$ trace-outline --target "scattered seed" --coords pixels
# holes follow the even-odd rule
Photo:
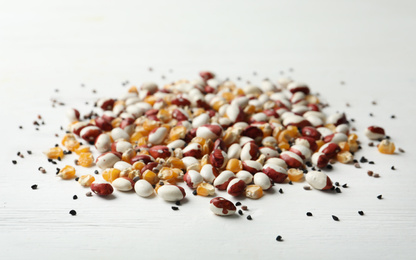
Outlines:
[[[395,167],[396,166],[391,166],[391,170],[396,170]]]
[[[252,220],[252,219],[251,215],[248,215],[247,218],[247,220]]]
[[[329,170],[332,170],[333,168],[333,166],[329,164],[325,167]]]
[[[243,215],[243,211],[242,210],[238,210],[238,214],[241,215]]]
[[[293,182],[291,181],[288,182],[290,183],[288,184],[293,185]]]
[[[368,114],[370,115],[368,116],[373,117],[373,114],[371,113]]]
[[[375,164],[374,161],[369,161],[369,164],[373,164],[371,165]]]
[[[376,197],[380,200],[383,198],[381,194]]]
[[[364,215],[364,212],[362,211],[358,211],[358,214],[362,216]]]
[[[241,206],[241,209],[245,211],[249,210],[247,209],[249,208],[245,205]]]
[[[92,192],[88,191],[90,192],[88,192],[85,194],[87,197],[91,197],[92,196]]]
[[[195,190],[191,193],[195,196],[197,195],[197,191]]]
[[[99,174],[99,171],[97,170],[94,171],[95,174]]]
[[[27,152],[30,156],[32,153],[32,151],[28,150],[27,151]]]
[[[30,187],[34,190],[38,188],[38,186],[39,185],[35,184]]]
[[[282,242],[283,240],[281,235],[279,235],[276,237],[276,241]]]
[[[391,118],[394,119],[395,117],[395,115],[391,115]]]
[[[60,170],[60,168],[56,168],[56,174],[59,174]]]
[[[304,188],[302,189],[307,190],[311,190],[311,187],[306,185],[302,187]]]
[[[378,173],[374,174],[373,178],[374,177],[375,178],[379,178],[380,176]]]
[[[279,191],[279,193],[283,194],[284,192],[282,188],[280,188]]]
[[[332,214],[332,219],[335,221],[339,221],[339,218],[337,216],[333,215]]]
[[[17,161],[16,160],[12,160],[13,165],[14,164],[17,164]]]
[[[357,162],[358,163],[354,163],[354,167],[357,168],[361,168],[360,164]]]
[[[369,161],[363,156],[360,158],[360,161],[361,163],[365,163]]]
[[[337,193],[341,193],[341,189],[338,187],[336,187],[335,190]]]
[[[372,142],[368,143],[369,148],[370,147],[373,147],[375,145],[373,144],[375,143]]]
[[[353,118],[350,119],[351,122],[355,122],[355,119]]]
[[[23,129],[23,126],[19,126],[19,129]]]
[[[314,215],[310,212],[308,212],[305,214],[309,217],[313,216]]]
[[[176,201],[175,204],[175,205],[180,206],[181,204],[181,202],[180,201]]]
[[[46,173],[46,171],[43,167],[39,167],[38,170],[42,173]]]
[[[70,210],[69,215],[70,213],[73,217],[74,216],[78,213],[74,210]]]
[[[80,177],[76,177],[75,180],[76,181],[78,182],[79,178]]]
[[[347,183],[346,183],[341,186],[344,188],[348,188],[348,187]]]
[[[367,173],[369,176],[373,176],[373,171],[369,170],[368,169]]]
[[[375,105],[378,103],[376,101],[372,101],[372,104]]]
[[[402,153],[405,153],[405,150],[401,148],[398,148],[398,151]]]
[[[237,203],[234,205],[239,206],[241,205],[241,202],[237,201],[239,202],[235,202]]]
[[[78,196],[77,195],[73,195],[73,200],[79,199],[78,198]]]
[[[175,211],[179,210],[179,207],[175,206],[170,207],[173,208],[171,209]]]

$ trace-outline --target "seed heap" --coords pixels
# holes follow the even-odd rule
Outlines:
[[[181,80],[159,88],[155,83],[145,83],[138,88],[132,87],[118,99],[105,98],[97,101],[95,106],[102,111],[88,114],[82,120],[78,109],[68,109],[67,116],[71,123],[61,143],[68,151],[58,147],[51,148],[44,153],[50,160],[59,159],[72,152],[79,156],[75,164],[85,167],[99,166],[102,178],[109,183],[98,183],[92,175],[76,176],[75,169],[67,164],[57,175],[65,179],[76,178],[82,186],[90,186],[93,192],[102,196],[111,194],[114,188],[121,191],[135,190],[139,196],[146,197],[156,193],[167,201],[179,201],[186,196],[186,190],[177,184],[182,181],[198,196],[214,196],[216,189],[226,191],[232,196],[245,196],[251,199],[259,199],[276,183],[302,182],[304,178],[312,188],[319,190],[341,190],[334,187],[331,180],[321,169],[332,169],[332,164],[337,161],[344,164],[354,164],[359,168],[358,161],[354,159],[354,154],[360,147],[357,135],[352,130],[344,113],[335,113],[328,116],[321,111],[326,106],[312,93],[306,84],[285,78],[280,80],[277,86],[267,79],[258,86],[251,85],[241,88],[231,81],[218,81],[211,72],[200,72],[201,78],[193,81]],[[218,196],[211,201],[211,209],[217,215],[228,215],[235,212],[234,204]],[[366,134],[371,140],[385,138],[384,129],[373,126],[366,129]],[[387,139],[383,139],[378,146],[380,152],[389,154],[394,152],[394,144]],[[80,139],[91,145],[101,154],[95,160],[89,146],[81,144]]]

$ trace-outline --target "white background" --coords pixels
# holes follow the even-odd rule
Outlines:
[[[0,101],[2,125],[0,200],[0,259],[140,259],[301,259],[413,259],[414,255],[416,205],[414,201],[416,176],[414,171],[415,137],[416,55],[414,50],[416,21],[414,1],[136,1],[77,1],[0,1]],[[143,199],[132,193],[115,192],[114,199],[108,200],[95,196],[87,198],[84,189],[74,181],[63,181],[55,177],[55,167],[46,161],[42,151],[60,141],[54,134],[62,134],[59,127],[68,125],[64,114],[67,107],[76,107],[86,114],[95,100],[103,96],[117,97],[127,89],[120,84],[128,79],[132,86],[151,79],[161,84],[177,79],[197,77],[198,71],[210,69],[222,79],[229,77],[243,86],[247,80],[257,83],[266,76],[275,82],[282,74],[309,83],[311,89],[331,105],[325,112],[344,111],[354,121],[364,148],[355,157],[367,156],[375,165],[363,164],[361,169],[337,164],[329,174],[333,181],[348,183],[349,187],[336,195],[314,191],[303,191],[303,183],[279,185],[259,201],[238,199],[249,207],[252,221],[237,216],[229,218],[217,217],[208,210],[209,198],[194,197],[189,189],[187,199],[178,211],[172,211],[169,204],[159,198]],[[394,142],[407,152],[383,156],[370,146],[361,131],[370,124],[383,126]],[[40,113],[46,123],[37,132],[32,124]],[[51,108],[51,97],[66,103],[65,107]],[[377,179],[366,176],[369,169],[382,175]],[[58,167],[71,164],[75,157],[68,156]],[[77,168],[79,174],[90,173],[94,170]],[[43,175],[36,170],[41,165],[49,172]],[[79,214],[74,218],[67,213],[73,208]],[[25,155],[25,160],[15,156],[19,150]],[[284,242],[275,241],[276,235],[282,235]],[[340,222],[333,221],[330,215],[338,215]],[[315,215],[309,218],[304,214],[309,210]],[[36,183],[39,189],[34,191],[29,187]],[[357,210],[364,210],[365,216],[358,216]],[[78,194],[79,200],[71,200],[74,194]],[[26,150],[32,150],[34,155],[27,155]],[[383,201],[375,198],[383,194]],[[397,171],[389,170],[393,164]],[[277,193],[281,187],[285,194]]]

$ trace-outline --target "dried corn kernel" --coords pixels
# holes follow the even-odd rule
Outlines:
[[[248,185],[246,188],[245,192],[245,196],[248,198],[254,199],[258,199],[262,197],[263,195],[263,189],[258,185]]]
[[[93,165],[94,163],[94,159],[92,154],[90,153],[81,153],[78,160],[78,165],[85,167],[89,167]]]
[[[159,178],[157,174],[150,170],[146,170],[142,175],[142,179],[143,179],[147,181],[151,184],[154,185],[158,183],[159,182]]]
[[[242,162],[240,160],[233,158],[231,159],[229,159],[226,166],[226,170],[228,170],[234,173],[236,173],[242,170],[243,169]]]
[[[136,177],[140,177],[141,175],[139,170],[137,170],[132,167],[128,168],[127,168],[121,171],[119,177],[127,177],[131,179],[134,179]]]
[[[103,179],[111,183],[111,182],[120,177],[120,173],[121,171],[117,169],[113,168],[106,168],[102,173],[102,175]]]
[[[201,183],[197,186],[196,193],[197,191],[197,195],[204,196],[213,196],[215,193],[215,187],[212,185],[208,183]]]
[[[280,149],[284,150],[288,150],[290,147],[289,143],[287,142],[279,142],[278,145]]]
[[[147,120],[144,121],[143,126],[144,130],[150,131],[149,132],[158,127],[159,127],[160,124],[156,121],[147,119]]]
[[[353,160],[353,155],[348,151],[342,151],[337,154],[337,159],[340,163],[347,164],[352,162]]]
[[[294,168],[291,168],[287,171],[288,177],[290,180],[291,181],[298,182],[302,180],[304,176],[304,174],[302,170]]]
[[[185,169],[185,165],[181,159],[174,157],[170,157],[166,160],[165,164],[167,167],[174,168]]]
[[[67,165],[65,167],[61,169],[57,175],[63,179],[71,179],[75,177],[75,174],[76,172],[74,167]]]
[[[89,174],[88,175],[84,175],[79,178],[78,181],[81,185],[85,187],[89,187],[95,180],[94,176],[93,176]]]
[[[395,150],[395,146],[394,143],[386,139],[383,139],[380,144],[377,146],[379,151],[380,152],[384,154],[393,154]]]
[[[75,153],[79,155],[82,153],[90,153],[91,151],[90,152],[90,147],[86,145],[82,145],[80,146],[74,150]]]
[[[185,138],[186,132],[187,132],[186,127],[182,126],[175,126],[170,130],[168,138],[169,142],[175,141],[176,140]]]
[[[134,132],[130,138],[130,143],[134,145],[138,140],[144,136],[142,132],[135,132],[135,134]]]
[[[128,163],[130,163],[132,158],[136,156],[136,151],[134,149],[130,148],[129,149],[125,151],[122,155],[122,160]]]
[[[350,144],[349,146],[348,142],[341,142],[338,144],[341,149],[341,153],[343,151],[350,151]]]
[[[322,140],[317,140],[316,142],[317,146],[317,150],[315,151],[317,151],[326,143]]]
[[[80,144],[77,140],[74,134],[68,133],[63,137],[62,142],[61,142],[63,146],[65,146],[68,150],[73,151],[75,151],[80,145]]]
[[[62,149],[59,147],[55,147],[51,148],[45,152],[43,153],[50,159],[54,159],[63,158],[64,154]]]
[[[132,166],[135,170],[139,170],[140,171],[146,164],[142,161],[139,161],[135,162]]]

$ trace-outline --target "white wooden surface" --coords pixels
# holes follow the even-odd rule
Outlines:
[[[0,259],[226,259],[335,259],[414,259],[413,245],[416,238],[415,167],[414,159],[416,139],[414,134],[416,65],[414,48],[416,41],[413,31],[416,26],[414,1],[174,1],[0,1],[0,101],[2,125],[0,200]],[[194,77],[203,69],[213,70],[222,78],[241,79],[257,82],[266,77],[276,81],[282,71],[293,78],[305,81],[331,105],[325,112],[344,111],[353,119],[364,148],[356,157],[364,156],[375,161],[375,165],[363,164],[361,169],[337,164],[330,174],[331,180],[350,185],[337,195],[302,189],[304,183],[277,185],[274,190],[258,201],[238,199],[249,207],[253,220],[249,221],[242,217],[221,218],[213,215],[208,208],[209,198],[194,197],[189,189],[187,198],[178,211],[172,211],[169,204],[159,198],[143,199],[132,193],[115,192],[113,199],[84,196],[86,191],[74,181],[63,181],[55,177],[55,166],[47,162],[41,151],[61,141],[53,135],[62,133],[58,128],[67,124],[64,112],[68,106],[78,107],[85,114],[97,97],[117,96],[127,89],[120,84],[127,79],[133,85],[152,79],[161,84],[176,79]],[[405,154],[383,155],[368,146],[361,130],[372,124],[383,126],[397,146],[406,150]],[[50,97],[65,102],[67,106],[51,109]],[[32,123],[41,114],[46,124],[36,131]],[[370,169],[381,174],[381,179],[369,178],[365,172]],[[75,158],[70,156],[56,166],[61,167]],[[39,165],[47,168],[47,175],[37,172]],[[78,212],[76,218],[67,214],[72,208]],[[15,155],[19,150],[26,156],[23,160]],[[79,173],[88,173],[94,170],[78,168]],[[282,235],[284,242],[275,241],[276,235]],[[338,215],[340,222],[333,221],[330,215]],[[38,190],[32,191],[30,185],[37,183]],[[309,218],[304,214],[309,210],[315,215]],[[364,210],[365,216],[358,216],[357,210]],[[27,155],[25,150],[33,150],[33,155]],[[74,194],[78,194],[79,200],[71,199]],[[277,193],[278,188],[283,188],[284,194]],[[383,201],[375,198],[383,194]],[[10,163],[16,158],[18,165]],[[393,164],[397,171],[389,170]]]

